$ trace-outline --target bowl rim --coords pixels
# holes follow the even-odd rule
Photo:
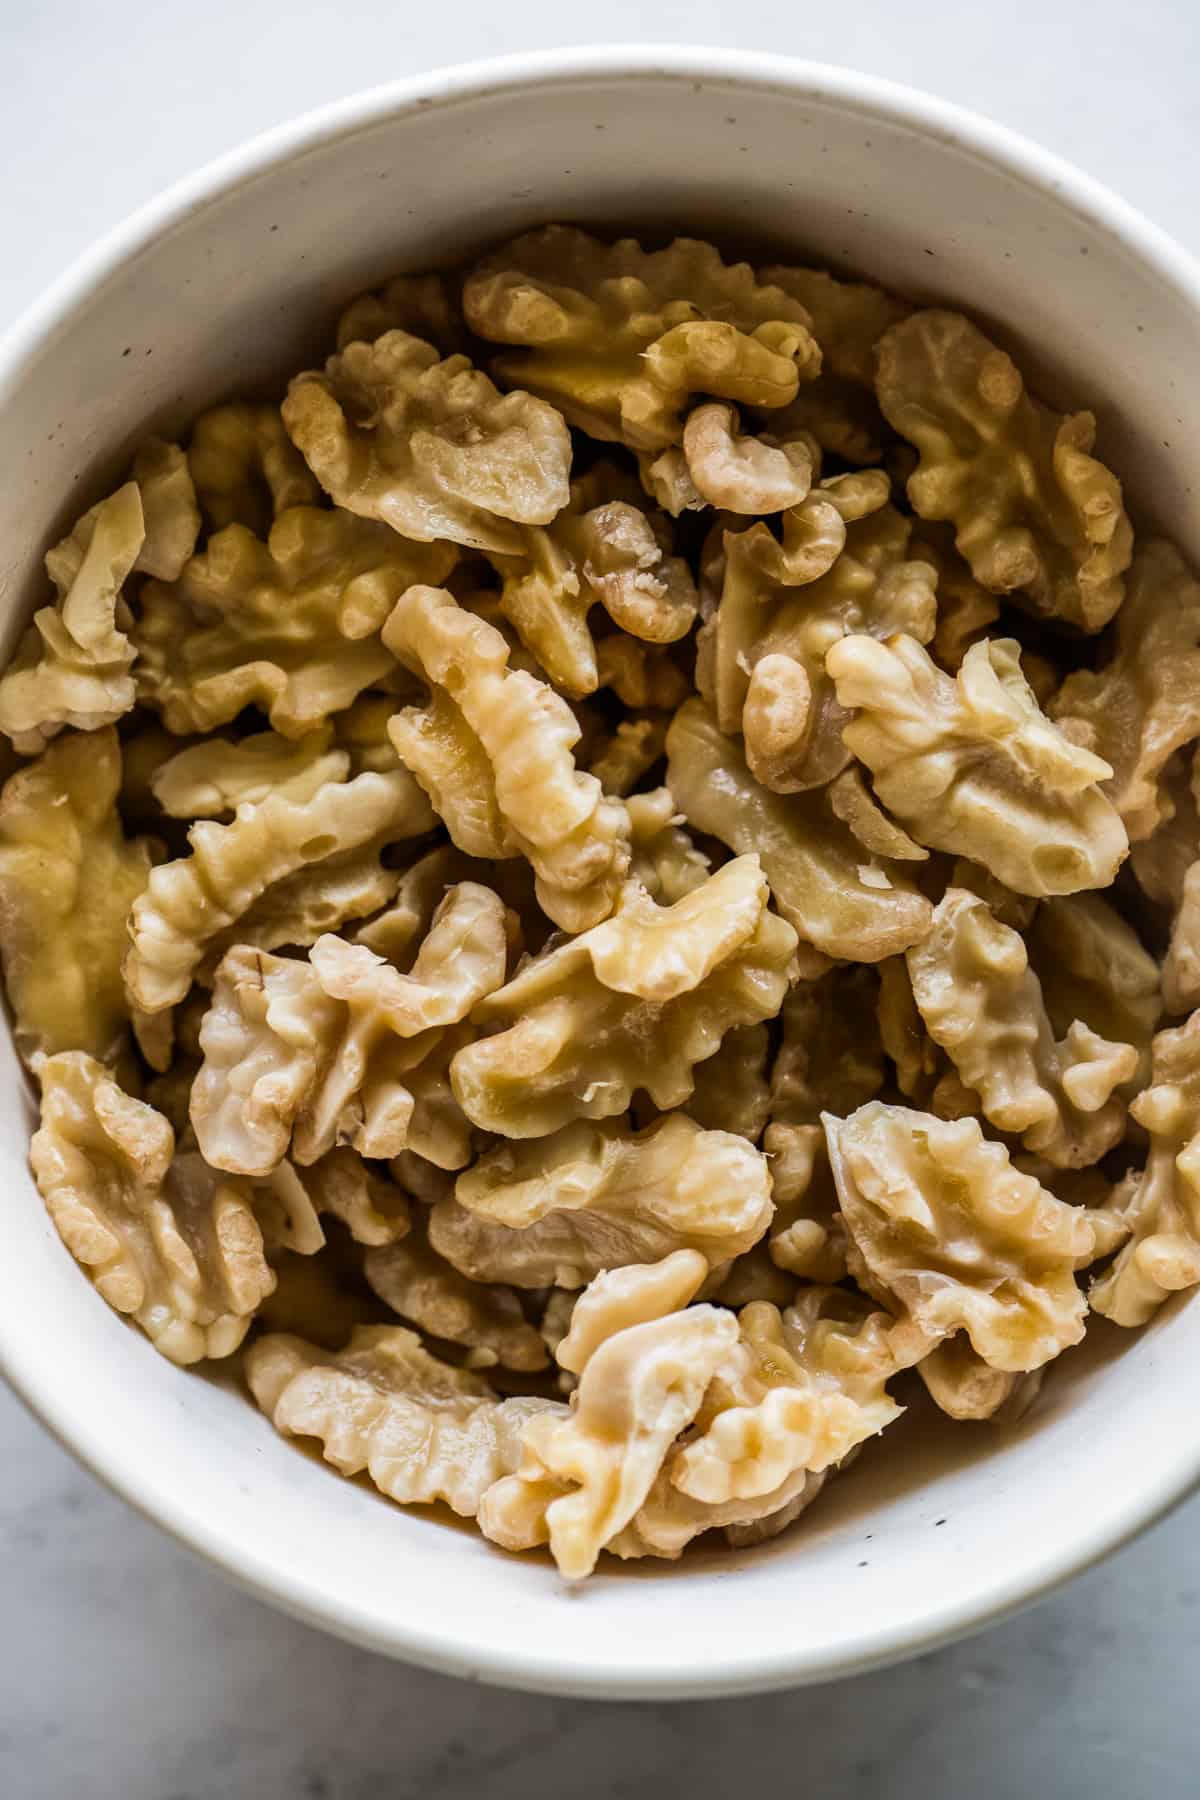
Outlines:
[[[898,125],[982,158],[1016,181],[1047,195],[1150,269],[1200,315],[1200,262],[1126,201],[1066,161],[1009,128],[931,93],[851,69],[765,52],[664,44],[615,44],[559,48],[470,61],[391,81],[322,105],[262,132],[182,178],[112,228],[73,261],[0,337],[0,405],[27,364],[118,270],[178,225],[279,164],[392,118],[530,86],[561,86],[596,77],[721,83],[826,102]],[[1130,1496],[1121,1512],[1091,1525],[1081,1519],[1075,1541],[1008,1578],[999,1569],[985,1591],[961,1602],[948,1595],[930,1622],[866,1631],[835,1656],[817,1649],[774,1648],[727,1669],[686,1648],[651,1677],[625,1683],[605,1662],[589,1662],[586,1638],[574,1634],[571,1647],[517,1645],[485,1654],[470,1643],[469,1628],[428,1618],[397,1617],[387,1628],[294,1570],[284,1574],[245,1545],[232,1544],[196,1503],[157,1476],[151,1484],[131,1474],[101,1427],[73,1412],[67,1393],[37,1356],[19,1357],[0,1337],[0,1374],[62,1446],[137,1511],[255,1595],[294,1617],[363,1647],[455,1675],[513,1688],[591,1698],[693,1698],[774,1690],[861,1673],[926,1652],[1000,1620],[1068,1581],[1157,1521],[1200,1483],[1200,1441],[1183,1445],[1165,1476]]]

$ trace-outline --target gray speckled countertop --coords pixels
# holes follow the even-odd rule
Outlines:
[[[677,1792],[694,1800],[775,1791],[852,1800],[1024,1800],[1194,1800],[1200,1779],[1200,1709],[1193,1698],[1200,1657],[1200,1500],[1061,1594],[966,1644],[887,1672],[796,1694],[698,1705],[606,1705],[503,1694],[392,1664],[326,1639],[244,1597],[96,1486],[4,1392],[0,1394],[0,1792],[4,1800],[473,1800],[562,1793],[578,1800]],[[0,7],[5,256],[0,260],[0,325],[94,235],[174,178],[257,129],[340,93],[441,62],[597,37],[738,44],[855,65],[947,94],[1034,135],[1114,187],[1200,250],[1194,168],[1200,128],[1200,10],[1188,0],[1014,0],[990,9],[951,0],[859,0],[848,8],[801,9],[778,1],[608,0],[601,13],[528,0],[497,8],[472,0],[441,8],[382,1],[168,0],[136,10],[125,0],[49,0],[23,8]]]

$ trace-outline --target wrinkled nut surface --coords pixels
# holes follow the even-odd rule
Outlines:
[[[665,787],[631,796],[626,803],[630,826],[631,857],[629,874],[659,905],[673,905],[704,883],[711,873],[710,862],[682,827],[682,820],[669,789]]]
[[[777,796],[752,778],[738,742],[720,731],[714,716],[702,700],[693,697],[679,710],[667,734],[668,786],[685,818],[697,829],[720,839],[739,855],[756,853],[780,912],[803,941],[829,957],[873,962],[907,948],[927,931],[931,907],[899,864],[871,855],[833,811],[826,793]]]
[[[145,840],[125,841],[115,806],[121,779],[121,749],[114,729],[108,728],[85,735],[73,734],[55,740],[35,761],[11,775],[0,793],[0,949],[17,1045],[26,1060],[61,1051],[81,1050],[104,1060],[116,1055],[130,1015],[121,977],[128,913],[150,877],[150,850]]]
[[[903,634],[885,644],[864,636],[843,638],[830,649],[826,664],[841,704],[859,713],[843,730],[847,745],[872,771],[876,796],[926,846],[973,859],[1019,893],[1040,897],[1108,886],[1128,851],[1125,828],[1101,786],[1111,775],[1110,765],[1065,738],[1041,711],[1021,671],[1018,646],[1012,639],[985,640],[969,649],[954,680],[939,669],[919,643]]]
[[[680,442],[687,402],[694,393],[761,407],[778,407],[794,398],[799,381],[817,375],[821,355],[809,331],[807,309],[782,290],[760,282],[748,264],[726,265],[712,245],[681,238],[662,251],[647,252],[632,238],[608,245],[578,229],[555,225],[527,233],[490,254],[468,275],[462,297],[467,321],[478,336],[509,347],[491,359],[493,369],[506,384],[521,386],[552,401],[569,423],[604,441],[618,441],[637,451],[658,451]]]
[[[66,1052],[42,1064],[42,1121],[31,1142],[31,1166],[51,1217],[64,1242],[106,1301],[117,1311],[132,1316],[160,1352],[179,1364],[228,1355],[239,1345],[261,1300],[275,1283],[263,1256],[261,1236],[245,1186],[218,1177],[196,1157],[174,1157],[174,1133],[162,1115],[122,1091],[105,1067],[81,1052]]]
[[[474,1517],[487,1490],[520,1460],[522,1428],[540,1411],[565,1412],[563,1403],[531,1397],[499,1398],[478,1374],[440,1362],[423,1348],[417,1333],[401,1327],[359,1326],[344,1349],[333,1353],[286,1333],[260,1337],[244,1355],[245,1376],[257,1404],[283,1435],[318,1438],[326,1459],[347,1476],[365,1471],[378,1489],[396,1502],[428,1504],[441,1500],[462,1516]]]
[[[349,753],[334,746],[332,728],[326,724],[292,741],[272,731],[257,733],[235,742],[219,738],[185,748],[161,763],[150,776],[150,789],[165,814],[176,819],[218,818],[244,804],[260,804],[273,794],[302,804],[327,782],[345,780],[351,770]]]
[[[242,805],[229,825],[202,820],[188,832],[191,855],[157,866],[131,911],[124,974],[129,997],[148,1013],[161,1010],[184,997],[209,945],[239,922],[284,882],[317,864],[328,863],[360,851],[421,834],[433,827],[433,816],[413,777],[399,768],[389,775],[368,772],[347,783],[327,783],[302,804],[273,795],[262,803]],[[297,941],[287,934],[275,943]]]
[[[500,632],[465,610],[445,591],[415,585],[399,600],[383,632],[386,645],[430,686],[429,703],[397,713],[388,728],[398,756],[416,775],[462,851],[495,858],[525,854],[536,872],[539,904],[565,930],[583,931],[610,913],[629,862],[628,819],[622,802],[604,794],[597,779],[577,769],[571,752],[580,730],[566,702],[542,681],[509,666],[509,649]]]
[[[682,450],[690,483],[702,502],[738,514],[763,515],[794,507],[806,498],[820,463],[820,450],[807,435],[782,442],[741,433],[737,409],[727,404],[709,403],[693,409],[683,430]]]
[[[235,523],[265,538],[275,518],[292,507],[313,507],[320,499],[320,488],[286,433],[278,407],[236,402],[211,409],[196,420],[187,452],[189,470],[204,517],[213,533]]]
[[[519,552],[521,525],[547,525],[567,502],[571,439],[560,415],[543,401],[519,390],[503,394],[461,354],[441,360],[434,346],[396,329],[369,343],[354,341],[327,362],[324,373],[309,372],[293,378],[282,411],[288,434],[335,505],[364,518],[381,520],[402,537],[428,543],[440,539],[485,551]]]
[[[368,1251],[363,1270],[373,1290],[393,1311],[436,1338],[467,1347],[471,1366],[480,1370],[498,1365],[519,1371],[536,1372],[547,1366],[546,1347],[538,1330],[525,1319],[517,1294],[507,1286],[468,1280],[440,1256],[422,1236],[415,1234],[402,1241]]]
[[[214,534],[173,583],[152,582],[143,593],[139,619],[132,634],[137,653],[137,698],[158,712],[171,732],[207,731],[231,721],[249,704],[264,710],[274,728],[290,739],[302,736],[394,671],[395,661],[379,636],[396,598],[415,582],[444,580],[457,558],[451,545],[408,543],[382,525],[307,506],[290,508],[275,520],[265,541],[237,522]]]
[[[48,553],[45,566],[58,592],[57,604],[39,609],[0,681],[0,728],[23,754],[34,754],[67,725],[86,732],[110,725],[131,709],[136,695],[132,671],[135,651],[127,630],[131,620],[122,587],[135,566],[145,540],[145,524],[139,487],[132,480],[79,521],[70,536]]]
[[[844,1219],[851,1241],[851,1272],[904,1320],[918,1353],[962,1329],[988,1366],[1012,1374],[1035,1370],[1083,1337],[1086,1305],[1073,1273],[1093,1253],[1094,1231],[1083,1211],[1061,1201],[1013,1166],[1003,1145],[985,1140],[976,1120],[945,1121],[874,1100],[844,1121],[827,1114],[824,1124]]]
[[[1096,1162],[1121,1139],[1125,1126],[1125,1107],[1118,1091],[1138,1073],[1139,1051],[1133,1044],[1106,1040],[1085,1018],[1073,1017],[1062,1040],[1057,1041],[1022,936],[997,920],[983,900],[965,890],[951,887],[934,911],[931,932],[906,955],[913,994],[930,1037],[947,1053],[964,1084],[978,1094],[984,1116],[1001,1131],[1021,1136],[1026,1148],[1044,1156],[1054,1166],[1077,1167]]]
[[[684,1247],[702,1252],[710,1269],[741,1255],[763,1235],[772,1214],[771,1183],[767,1161],[739,1135],[702,1128],[689,1118],[673,1114],[634,1135],[620,1121],[575,1122],[542,1139],[501,1144],[483,1154],[456,1182],[454,1199],[438,1202],[429,1220],[431,1243],[446,1259],[474,1281],[504,1281],[522,1287],[581,1288],[604,1270],[656,1260]]]
[[[893,428],[917,447],[920,461],[907,489],[919,516],[953,523],[958,547],[978,581],[990,591],[1023,597],[1031,610],[1095,632],[1115,614],[1123,598],[1123,574],[1131,559],[1132,532],[1116,477],[1091,455],[1096,425],[1091,414],[1058,415],[1031,398],[1014,363],[962,315],[940,311],[919,312],[889,330],[879,344],[876,390],[883,412]]]
[[[767,909],[768,887],[755,857],[737,858],[672,907],[660,907],[631,883],[611,920],[529,961],[508,984],[476,1008],[475,1021],[501,1029],[461,1049],[450,1068],[454,1095],[475,1125],[514,1138],[543,1136],[576,1119],[603,1119],[625,1112],[636,1089],[644,1089],[661,1111],[683,1104],[693,1090],[692,1067],[717,1050],[727,1031],[774,1015],[788,987],[796,940],[792,928]]]
[[[1132,1235],[1110,1269],[1093,1283],[1088,1297],[1094,1310],[1127,1327],[1145,1323],[1171,1293],[1200,1284],[1200,1011],[1180,1027],[1162,1032],[1154,1039],[1151,1084],[1133,1103],[1130,1111],[1150,1137],[1150,1153],[1127,1213]]]

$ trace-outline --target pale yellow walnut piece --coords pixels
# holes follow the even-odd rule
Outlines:
[[[810,318],[812,331],[824,355],[823,370],[870,388],[876,376],[876,347],[886,331],[910,315],[912,306],[871,283],[842,279],[820,269],[774,264],[761,271],[763,280],[784,290],[804,306]]]
[[[147,1012],[159,1011],[183,998],[210,945],[300,872],[348,856],[430,831],[435,819],[414,779],[402,768],[388,774],[365,773],[349,783],[328,783],[303,804],[273,796],[257,805],[242,805],[229,825],[201,819],[189,832],[190,855],[156,867],[131,913],[124,975],[130,998]]]
[[[255,1213],[269,1251],[310,1256],[325,1248],[328,1240],[321,1222],[322,1214],[340,1219],[355,1242],[371,1247],[392,1245],[407,1235],[412,1226],[407,1197],[393,1182],[375,1173],[350,1149],[334,1149],[310,1167],[301,1169],[286,1159],[278,1163],[269,1174],[249,1180]]]
[[[788,1313],[762,1301],[744,1307],[738,1317],[738,1342],[716,1369],[694,1423],[694,1436],[674,1453],[667,1468],[672,1484],[693,1499],[715,1505],[772,1494],[801,1469],[818,1474],[834,1466],[900,1415],[902,1408],[886,1393],[885,1382],[897,1369],[889,1338],[890,1319],[857,1297],[832,1288],[807,1287]]]
[[[135,690],[132,668],[136,651],[127,632],[131,617],[121,589],[137,561],[146,534],[138,485],[132,480],[78,523],[71,535],[47,554],[46,567],[58,591],[57,603],[38,610],[0,681],[0,728],[23,754],[35,754],[66,725],[89,733],[111,724],[134,706]]]
[[[629,874],[661,905],[672,905],[703,884],[711,873],[709,859],[699,851],[685,830],[669,789],[663,787],[644,794],[631,796],[626,803],[631,829],[631,861]]]
[[[1021,1374],[1038,1368],[1083,1337],[1086,1305],[1073,1273],[1092,1253],[1095,1235],[1084,1211],[1064,1203],[1014,1168],[1003,1145],[985,1140],[976,1120],[946,1121],[874,1100],[844,1121],[827,1115],[824,1122],[844,1220],[851,1242],[850,1273],[902,1318],[895,1342],[911,1339],[911,1360],[956,1331],[965,1330],[975,1351],[994,1369]]]
[[[773,1121],[794,1125],[816,1125],[823,1112],[848,1113],[875,1096],[884,1082],[883,1051],[877,1021],[878,980],[872,968],[840,966],[815,981],[799,983],[786,998],[780,1016],[781,1034],[771,1073],[770,1116]]]
[[[72,733],[55,740],[35,761],[12,774],[0,794],[0,951],[17,1044],[26,1061],[68,1049],[82,1049],[103,1060],[117,1054],[130,1015],[120,975],[127,916],[151,874],[148,842],[124,839],[115,804],[121,779],[121,750],[112,727],[84,735]]]
[[[1200,586],[1172,544],[1153,539],[1137,548],[1128,576],[1125,600],[1115,620],[1110,656],[1098,669],[1071,672],[1048,704],[1051,715],[1067,734],[1103,758],[1113,769],[1104,789],[1122,817],[1131,841],[1145,839],[1169,815],[1160,780],[1168,760],[1175,750],[1200,736]]]
[[[931,653],[942,668],[952,674],[956,674],[968,649],[987,634],[1000,615],[1000,603],[974,577],[966,563],[955,547],[951,529],[924,521],[911,542],[911,553],[933,566],[937,573],[936,603],[937,621],[930,645]]]
[[[674,554],[670,522],[639,504],[637,485],[603,463],[572,483],[570,501],[547,528],[527,527],[519,555],[492,557],[504,581],[499,606],[550,681],[564,694],[578,698],[600,686],[596,647],[587,618],[593,607],[601,604],[616,626],[639,640],[661,645],[685,637],[696,616],[698,602],[693,578],[685,560]]]
[[[918,313],[889,330],[879,344],[876,392],[889,424],[920,451],[919,466],[908,482],[908,495],[920,517],[952,522],[958,547],[978,581],[991,592],[1012,594],[1032,611],[1096,632],[1115,614],[1123,598],[1123,573],[1131,560],[1132,532],[1116,477],[1091,455],[1096,423],[1091,413],[1057,414],[1028,395],[1016,364],[961,315],[934,310]]]
[[[206,731],[231,721],[248,705],[260,707],[275,729],[291,739],[302,736],[394,670],[395,662],[379,635],[397,597],[414,582],[444,580],[457,554],[446,544],[420,546],[404,542],[384,526],[311,507],[294,507],[279,516],[264,542],[241,524],[232,524],[210,538],[203,553],[191,559],[175,584],[149,583],[142,597],[141,615],[134,632],[138,700],[157,711],[172,732]]]
[[[1055,1035],[1064,1038],[1074,1020],[1082,1020],[1103,1038],[1133,1046],[1139,1054],[1132,1085],[1141,1088],[1149,1078],[1151,1041],[1164,1009],[1158,967],[1130,924],[1105,900],[1094,894],[1080,894],[1042,901],[1025,933],[1030,961],[1040,980],[1046,1011]]]
[[[319,486],[287,434],[277,406],[236,401],[207,411],[196,420],[188,450],[188,462],[196,493],[210,530],[217,532],[235,523],[264,538],[276,517],[291,508],[313,506],[321,499]]]
[[[521,526],[547,525],[567,503],[571,448],[567,427],[554,407],[520,390],[502,393],[461,354],[441,360],[435,347],[401,330],[391,330],[372,343],[354,342],[326,362],[324,373],[308,371],[293,378],[282,410],[287,432],[336,506],[371,520],[381,520],[404,538],[425,542],[442,539],[471,548],[512,554],[521,550]]]
[[[873,855],[902,862],[923,862],[929,860],[929,852],[916,842],[883,811],[867,784],[861,766],[856,763],[845,769],[829,786],[828,801],[834,816],[847,826],[864,849]]]
[[[757,853],[779,910],[807,946],[836,959],[874,962],[906,948],[926,933],[932,908],[899,863],[869,852],[833,809],[827,791],[784,797],[771,792],[751,776],[739,743],[721,732],[712,711],[697,698],[680,708],[669,730],[667,784],[681,813],[695,829],[720,839],[738,854]]]
[[[664,511],[674,519],[687,512],[704,510],[707,503],[694,486],[683,450],[678,446],[671,446],[659,452],[642,452],[638,454],[639,477],[643,490]]]
[[[1128,850],[1125,828],[1101,786],[1111,773],[1108,763],[1068,741],[1040,710],[1021,671],[1018,645],[1012,639],[984,640],[969,649],[955,679],[942,672],[914,638],[900,634],[885,644],[867,636],[845,637],[831,647],[826,664],[843,707],[860,709],[844,730],[845,744],[872,772],[877,798],[926,846],[973,859],[1016,892],[1041,897],[1109,886]]]
[[[793,929],[767,909],[768,887],[755,857],[747,856],[729,863],[672,907],[659,907],[634,883],[626,890],[614,918],[528,962],[506,986],[478,1006],[476,1023],[500,1028],[497,1034],[466,1046],[452,1062],[454,1095],[474,1124],[509,1137],[541,1137],[579,1118],[601,1119],[626,1112],[635,1090],[643,1088],[661,1111],[683,1104],[693,1089],[693,1066],[716,1051],[727,1031],[775,1016],[790,982],[796,941]]]
[[[576,1122],[537,1142],[497,1145],[457,1179],[454,1201],[435,1205],[430,1226],[432,1245],[468,1278],[530,1287],[580,1288],[603,1270],[653,1261],[684,1247],[701,1251],[712,1269],[742,1254],[764,1234],[771,1216],[770,1178],[766,1161],[744,1139],[729,1132],[705,1130],[682,1114],[672,1114],[632,1136],[622,1121]]]
[[[29,1149],[33,1172],[55,1226],[104,1299],[117,1311],[132,1316],[161,1354],[181,1364],[230,1354],[240,1343],[259,1302],[274,1286],[247,1189],[206,1170],[198,1157],[174,1157],[174,1133],[164,1117],[118,1088],[105,1067],[80,1051],[51,1056],[42,1067],[42,1117]]]
[[[493,368],[505,384],[523,386],[553,401],[571,424],[602,440],[620,442],[637,451],[655,452],[681,441],[686,405],[697,394],[768,409],[785,405],[820,368],[820,354],[808,329],[807,309],[780,289],[761,282],[747,264],[725,265],[712,245],[680,238],[663,251],[647,252],[631,238],[609,245],[574,227],[552,226],[526,233],[492,253],[469,274],[462,299],[468,323],[481,337],[511,347],[493,359]]]
[[[604,793],[626,798],[642,779],[664,755],[669,715],[648,711],[621,720],[593,753],[589,763],[589,771],[599,780]]]
[[[770,1163],[775,1210],[765,1243],[770,1260],[779,1269],[792,1276],[818,1282],[840,1282],[847,1274],[845,1233],[839,1216],[837,1196],[822,1128],[816,1124],[797,1125],[771,1121],[763,1133],[762,1148]]]
[[[818,1496],[827,1475],[798,1470],[771,1494],[732,1500],[722,1504],[697,1501],[673,1486],[665,1469],[660,1472],[632,1523],[604,1546],[609,1553],[625,1560],[649,1556],[676,1561],[690,1541],[711,1529],[721,1529],[729,1546],[736,1548],[747,1547],[766,1540],[787,1529]]]
[[[820,468],[820,448],[807,433],[790,439],[777,439],[768,432],[758,436],[742,433],[738,411],[731,405],[712,402],[693,409],[683,429],[682,451],[691,485],[704,503],[733,513],[760,516],[796,506],[805,499]]]
[[[400,329],[435,345],[444,356],[466,350],[468,336],[457,293],[457,283],[440,273],[398,275],[376,292],[361,295],[344,309],[337,322],[336,341],[339,350],[356,341],[372,342],[389,331]]]
[[[134,457],[131,472],[141,497],[145,535],[133,572],[168,581],[175,580],[195,550],[202,522],[187,457],[180,447],[152,437],[143,444]]]
[[[551,925],[535,904],[533,872],[523,860],[496,864],[467,856],[452,845],[441,845],[427,852],[400,875],[394,898],[382,912],[353,931],[351,938],[402,969],[407,969],[437,910],[450,888],[466,880],[493,889],[504,903],[511,962],[531,943],[538,948],[549,934]]]
[[[539,1331],[525,1319],[517,1294],[507,1286],[469,1281],[434,1251],[419,1233],[401,1242],[367,1252],[363,1270],[373,1290],[392,1310],[431,1336],[462,1345],[469,1351],[469,1365],[480,1370],[498,1365],[523,1372],[535,1372],[547,1367],[547,1352]]]
[[[445,1364],[423,1349],[417,1333],[397,1326],[359,1326],[345,1349],[333,1353],[288,1334],[271,1334],[255,1341],[244,1357],[246,1378],[256,1402],[283,1435],[318,1438],[326,1459],[348,1477],[366,1471],[377,1488],[396,1502],[426,1504],[441,1500],[462,1516],[474,1516],[488,1487],[515,1468],[521,1456],[521,1429],[539,1412],[565,1413],[563,1403],[531,1397],[500,1400],[480,1375]]]
[[[573,1581],[592,1573],[601,1550],[630,1524],[649,1493],[672,1442],[694,1419],[711,1375],[738,1337],[733,1314],[702,1304],[620,1329],[594,1349],[583,1369],[570,1412],[531,1418],[522,1430],[522,1461],[516,1474],[496,1485],[487,1495],[478,1513],[483,1534],[510,1549],[548,1542],[561,1574]]]
[[[430,686],[429,703],[397,713],[389,729],[397,753],[425,788],[460,850],[494,858],[525,854],[536,872],[538,903],[565,930],[584,931],[611,913],[629,861],[629,821],[622,802],[604,795],[597,779],[578,770],[571,752],[581,730],[562,696],[526,672],[509,668],[509,649],[501,633],[463,608],[445,591],[416,585],[399,600],[384,631],[386,645]]]
[[[598,686],[610,689],[625,706],[632,709],[648,708],[669,711],[681,704],[690,691],[688,680],[682,669],[672,659],[669,652],[619,632],[615,632],[601,639],[597,645]]]
[[[1018,1374],[991,1368],[976,1351],[963,1331],[936,1344],[916,1365],[916,1371],[940,1411],[957,1420],[1012,1422],[1024,1415],[1038,1395],[1044,1370]]]
[[[443,1030],[461,1021],[480,998],[505,980],[507,944],[502,903],[491,891],[465,882],[452,890],[437,912],[409,974],[401,974],[366,948],[329,935],[318,939],[306,961],[270,955],[241,945],[229,951],[218,970],[212,1008],[205,1018],[199,1043],[205,1060],[192,1088],[191,1117],[202,1150],[212,1165],[247,1175],[267,1175],[290,1149],[300,1165],[312,1164],[340,1143],[373,1157],[392,1157],[408,1146],[416,1103],[412,1083],[415,1072],[438,1047]]]
[[[323,935],[376,912],[396,895],[401,871],[384,866],[388,840],[385,833],[384,841],[370,840],[361,847],[300,868],[271,885],[237,920],[210,940],[194,975],[198,983],[211,986],[222,956],[237,943],[267,950],[281,946],[308,947]]]
[[[292,741],[268,730],[234,742],[218,737],[188,747],[158,765],[150,777],[149,786],[163,812],[176,819],[217,818],[245,804],[259,804],[273,794],[302,804],[327,782],[345,780],[350,771],[350,755],[334,746],[332,728],[326,724]]]
[[[1142,1170],[1136,1166],[1129,1168],[1114,1181],[1098,1166],[1066,1170],[1053,1167],[1044,1158],[1022,1153],[1013,1157],[1014,1166],[1031,1176],[1059,1199],[1078,1208],[1085,1208],[1093,1231],[1094,1242],[1081,1267],[1106,1259],[1127,1242],[1133,1234]]]
[[[1128,1213],[1132,1235],[1110,1269],[1093,1283],[1089,1295],[1092,1308],[1123,1326],[1144,1324],[1171,1293],[1200,1284],[1200,1012],[1194,1012],[1183,1026],[1162,1032],[1154,1040],[1151,1085],[1132,1103],[1131,1114],[1150,1136],[1150,1154]]]
[[[770,1110],[770,1089],[767,1077],[770,1042],[766,1024],[740,1027],[726,1034],[718,1051],[694,1067],[694,1091],[686,1106],[687,1115],[708,1130],[734,1133],[755,1144],[760,1138]]]
[[[964,1084],[978,1094],[984,1114],[999,1130],[1021,1136],[1024,1145],[1056,1166],[1081,1167],[1097,1161],[1124,1136],[1126,1110],[1120,1091],[1137,1073],[1140,1052],[1134,1044],[1106,1039],[1084,1018],[1073,1016],[1062,1039],[1057,1040],[1022,936],[1001,923],[975,894],[951,887],[935,910],[930,935],[906,954],[913,994],[930,1036],[948,1055]]]
[[[749,766],[770,788],[788,793],[826,784],[852,760],[841,735],[849,718],[826,671],[826,655],[837,639],[854,634],[886,639],[901,631],[923,643],[932,637],[936,622],[935,575],[932,565],[909,554],[912,523],[888,505],[846,524],[843,548],[826,572],[799,585],[787,580],[778,545],[762,524],[726,538],[726,577],[715,625],[715,699],[722,729],[745,732]],[[781,684],[776,659],[785,657],[802,671],[809,703],[802,719],[798,705],[785,730],[776,707],[763,715],[762,687],[773,697]]]

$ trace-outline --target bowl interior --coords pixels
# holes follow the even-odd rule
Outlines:
[[[218,166],[90,261],[0,353],[6,481],[0,488],[0,540],[6,547],[4,655],[35,598],[40,551],[102,488],[146,429],[177,430],[202,404],[268,383],[326,350],[343,300],[395,272],[446,263],[519,228],[555,218],[663,234],[689,232],[870,274],[914,298],[960,303],[994,324],[1052,397],[1095,408],[1102,442],[1140,512],[1200,559],[1200,510],[1195,503],[1200,387],[1185,376],[1200,350],[1200,296],[1155,235],[1054,165],[947,109],[857,77],[755,58],[652,53],[531,60],[518,71],[461,73],[334,109]],[[562,1691],[640,1695],[732,1691],[827,1676],[923,1646],[1024,1599],[1140,1526],[1197,1474],[1200,1434],[1175,1397],[1200,1346],[1200,1309],[1177,1303],[1139,1336],[1102,1325],[1057,1368],[1033,1417],[1011,1429],[940,1424],[922,1403],[827,1491],[798,1532],[754,1552],[688,1555],[681,1565],[611,1565],[582,1593],[567,1593],[546,1560],[510,1558],[441,1520],[399,1510],[279,1441],[229,1380],[176,1372],[106,1308],[57,1242],[25,1167],[32,1106],[9,1041],[0,1042],[0,1164],[6,1179],[8,1253],[0,1266],[0,1362],[51,1427],[140,1507],[277,1602],[362,1642],[465,1674]]]

